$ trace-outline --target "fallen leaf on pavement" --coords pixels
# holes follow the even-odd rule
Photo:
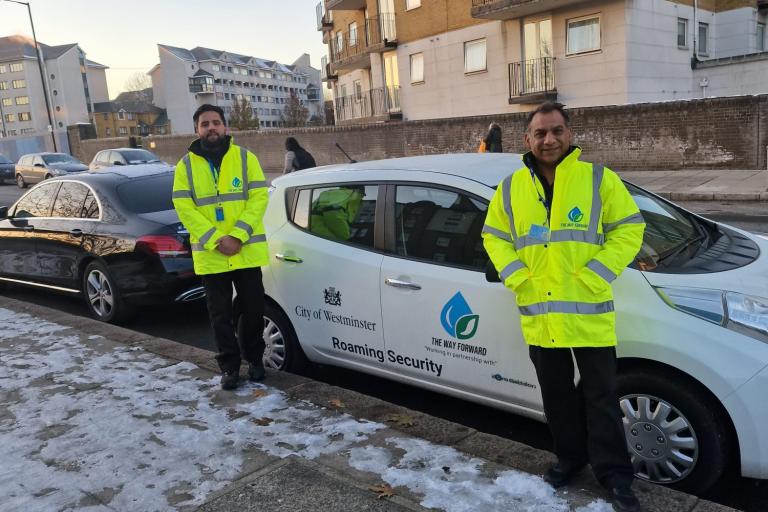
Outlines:
[[[377,498],[393,497],[395,493],[391,486],[385,483],[371,486],[370,485],[369,489],[377,494]]]
[[[343,402],[341,400],[337,399],[334,399],[329,401],[330,405],[331,405],[336,408],[344,408],[345,406]]]
[[[267,417],[263,417],[261,418],[251,418],[250,422],[251,421],[256,424],[260,426],[266,426],[270,425],[274,420],[271,418]]]
[[[253,392],[253,396],[256,398],[260,398],[268,395],[267,391],[262,389],[255,389]]]
[[[399,426],[406,427],[410,427],[414,425],[414,420],[410,415],[404,414],[391,414],[386,420],[386,421],[395,423]]]

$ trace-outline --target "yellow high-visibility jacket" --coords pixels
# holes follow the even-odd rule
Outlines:
[[[484,246],[505,286],[514,291],[520,313],[523,336],[528,344],[544,347],[591,347],[612,346],[616,344],[614,304],[611,283],[636,256],[642,244],[645,224],[637,206],[619,177],[612,171],[600,165],[579,161],[581,150],[575,147],[556,167],[550,221],[542,199],[546,196],[541,182],[528,166],[520,168],[500,183],[490,204],[482,234]],[[531,163],[531,154],[525,156],[524,161]],[[544,230],[532,226],[549,227],[548,233]]]
[[[360,190],[352,189],[330,189],[322,192],[317,199],[313,202],[310,227],[312,232],[333,239],[343,241],[349,240],[351,233],[350,225],[356,217],[361,205],[363,194]]]
[[[195,273],[199,275],[220,273],[238,269],[265,266],[269,262],[267,241],[262,220],[268,203],[268,190],[264,175],[256,156],[245,149],[231,143],[223,158],[218,173],[218,184],[207,159],[190,150],[178,163],[175,170],[173,193],[173,203],[181,221],[190,234]],[[227,234],[240,240],[243,244],[240,252],[232,256],[227,256],[216,250],[217,241]],[[216,208],[220,209],[224,220],[217,220]]]

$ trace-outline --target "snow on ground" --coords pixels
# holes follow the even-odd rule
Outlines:
[[[331,413],[308,403],[289,400],[285,394],[264,385],[248,384],[233,394],[219,391],[218,378],[188,362],[174,363],[139,349],[113,344],[97,336],[81,336],[68,328],[0,308],[0,496],[0,511],[105,510],[101,501],[118,510],[171,510],[202,504],[208,495],[243,475],[248,463],[266,453],[274,457],[298,456],[310,459],[326,454],[348,452],[351,467],[378,474],[393,487],[402,485],[423,498],[422,505],[452,511],[514,510],[551,512],[570,509],[541,478],[510,470],[491,477],[482,468],[487,462],[419,439],[388,438],[386,448],[366,444],[370,435],[387,427],[343,414]],[[610,505],[598,500],[582,512],[611,511]]]

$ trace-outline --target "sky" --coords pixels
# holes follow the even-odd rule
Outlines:
[[[290,398],[284,393],[265,384],[247,383],[232,394],[219,391],[219,378],[189,362],[172,362],[143,350],[0,307],[0,399],[5,413],[0,416],[0,512],[19,510],[29,512],[80,509],[86,499],[97,495],[115,510],[170,510],[201,505],[215,493],[252,470],[261,453],[280,458],[293,456],[311,460],[324,456],[347,461],[350,468],[371,474],[398,491],[403,487],[418,497],[422,506],[452,512],[493,512],[503,510],[534,510],[538,512],[571,512],[571,507],[541,477],[503,468],[454,449],[396,433],[380,423],[367,421]],[[574,512],[611,512],[611,506],[601,499],[578,508]],[[94,505],[87,510],[108,510]],[[378,432],[384,441],[373,441]]]
[[[126,80],[136,72],[148,72],[158,61],[157,43],[190,49],[199,46],[223,50],[291,64],[303,53],[310,53],[313,68],[320,68],[320,59],[327,51],[316,23],[315,7],[319,0],[229,0],[224,2],[189,0],[29,0],[38,41],[51,46],[78,42],[88,59],[110,67],[106,72],[110,99],[114,99],[124,88]],[[0,37],[17,34],[32,35],[26,7],[0,0]]]

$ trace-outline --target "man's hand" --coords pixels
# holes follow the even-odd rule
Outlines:
[[[217,245],[216,250],[223,254],[227,256],[232,256],[240,252],[242,244],[240,240],[234,237],[227,235],[225,235],[217,241]]]

